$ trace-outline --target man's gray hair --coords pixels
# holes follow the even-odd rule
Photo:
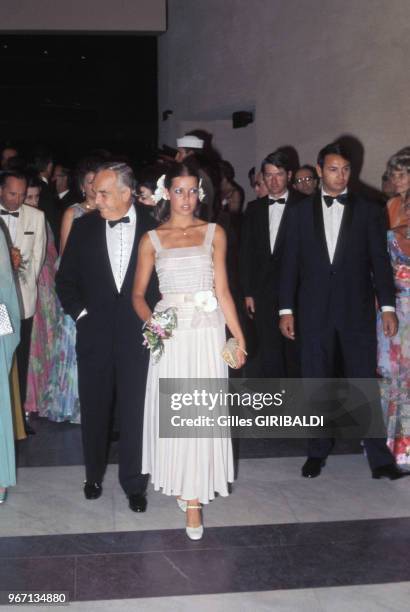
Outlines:
[[[119,186],[129,188],[131,191],[132,195],[135,195],[136,189],[136,181],[134,173],[132,169],[127,163],[121,162],[109,161],[111,162],[105,162],[98,167],[98,172],[105,170],[113,171],[116,175]]]

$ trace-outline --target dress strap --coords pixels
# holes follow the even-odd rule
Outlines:
[[[157,234],[155,230],[152,230],[147,232],[155,249],[156,253],[158,253],[162,251],[162,247],[159,239]]]
[[[211,246],[214,236],[216,224],[214,223],[208,223],[208,227],[207,228],[204,242],[204,246]]]

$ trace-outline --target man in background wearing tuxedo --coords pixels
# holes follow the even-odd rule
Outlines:
[[[57,196],[50,183],[53,172],[54,164],[53,157],[50,151],[42,146],[38,146],[34,152],[31,163],[33,168],[42,182],[42,187],[39,201],[38,208],[44,212],[46,219],[50,226],[53,233],[54,241],[58,252],[59,251],[60,229],[62,215],[59,210],[59,204]]]
[[[261,170],[269,194],[249,204],[243,221],[240,257],[240,271],[242,290],[245,297],[245,305],[248,315],[255,320],[258,344],[258,356],[260,376],[271,378],[299,375],[297,347],[282,336],[279,330],[279,281],[286,231],[288,212],[301,199],[300,195],[289,187],[292,175],[288,157],[284,151],[277,151],[267,156],[262,163]]]
[[[375,203],[363,199],[347,190],[351,169],[350,156],[338,142],[323,147],[318,156],[317,170],[322,182],[321,190],[290,211],[280,288],[280,328],[285,337],[292,340],[296,337],[294,317],[297,312],[300,335],[302,376],[308,378],[336,378],[341,364],[346,378],[375,378],[377,351],[376,328],[376,299],[380,307],[385,336],[396,335],[398,325],[395,309],[395,291],[391,267],[387,251],[385,222],[382,209]],[[400,478],[403,474],[397,467],[384,438],[364,439],[367,458],[374,478],[386,477],[392,479]],[[334,442],[331,438],[309,439],[307,460],[302,469],[302,476],[310,478],[318,477]]]
[[[144,512],[146,508],[146,496],[147,475],[141,475],[143,411],[148,360],[148,352],[142,345],[142,323],[136,315],[131,302],[131,293],[136,265],[138,245],[141,236],[156,224],[142,208],[134,206],[135,181],[131,168],[124,163],[106,162],[97,173],[94,182],[98,210],[87,215],[76,221],[70,234],[56,279],[57,292],[65,311],[77,322],[77,349],[82,435],[86,474],[84,492],[86,499],[97,499],[101,494],[105,469],[110,425],[114,400],[120,428],[119,449],[119,480],[133,511]],[[153,305],[159,299],[154,277],[148,292],[149,303]]]
[[[1,177],[1,193],[0,214],[4,224],[7,228],[11,249],[12,260],[18,283],[18,291],[20,299],[21,315],[20,342],[16,350],[21,400],[26,433],[31,434],[35,433],[31,426],[25,418],[24,413],[24,404],[26,399],[27,379],[32,328],[37,299],[37,285],[46,250],[46,230],[44,213],[36,208],[24,204],[27,190],[27,180],[24,174],[17,172],[4,172]]]
[[[62,215],[68,207],[79,201],[78,196],[71,187],[71,173],[70,169],[59,163],[54,166],[51,181],[55,190],[60,215]]]

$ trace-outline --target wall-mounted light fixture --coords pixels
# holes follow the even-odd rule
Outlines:
[[[253,113],[248,111],[237,111],[232,113],[233,129],[245,127],[250,124],[254,121]]]

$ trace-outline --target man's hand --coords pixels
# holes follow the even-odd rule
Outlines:
[[[250,318],[254,318],[255,308],[255,302],[253,297],[245,297],[245,305],[246,311],[247,313]]]
[[[395,336],[398,330],[398,320],[397,316],[395,312],[388,311],[386,312],[382,312],[382,320],[384,335],[388,337]]]
[[[280,315],[279,327],[282,334],[287,338],[291,340],[295,340],[294,321],[294,316],[291,314]]]
[[[21,265],[22,263],[22,256],[20,251],[21,250],[16,247],[11,247],[10,252],[12,265],[15,271],[17,271]]]

